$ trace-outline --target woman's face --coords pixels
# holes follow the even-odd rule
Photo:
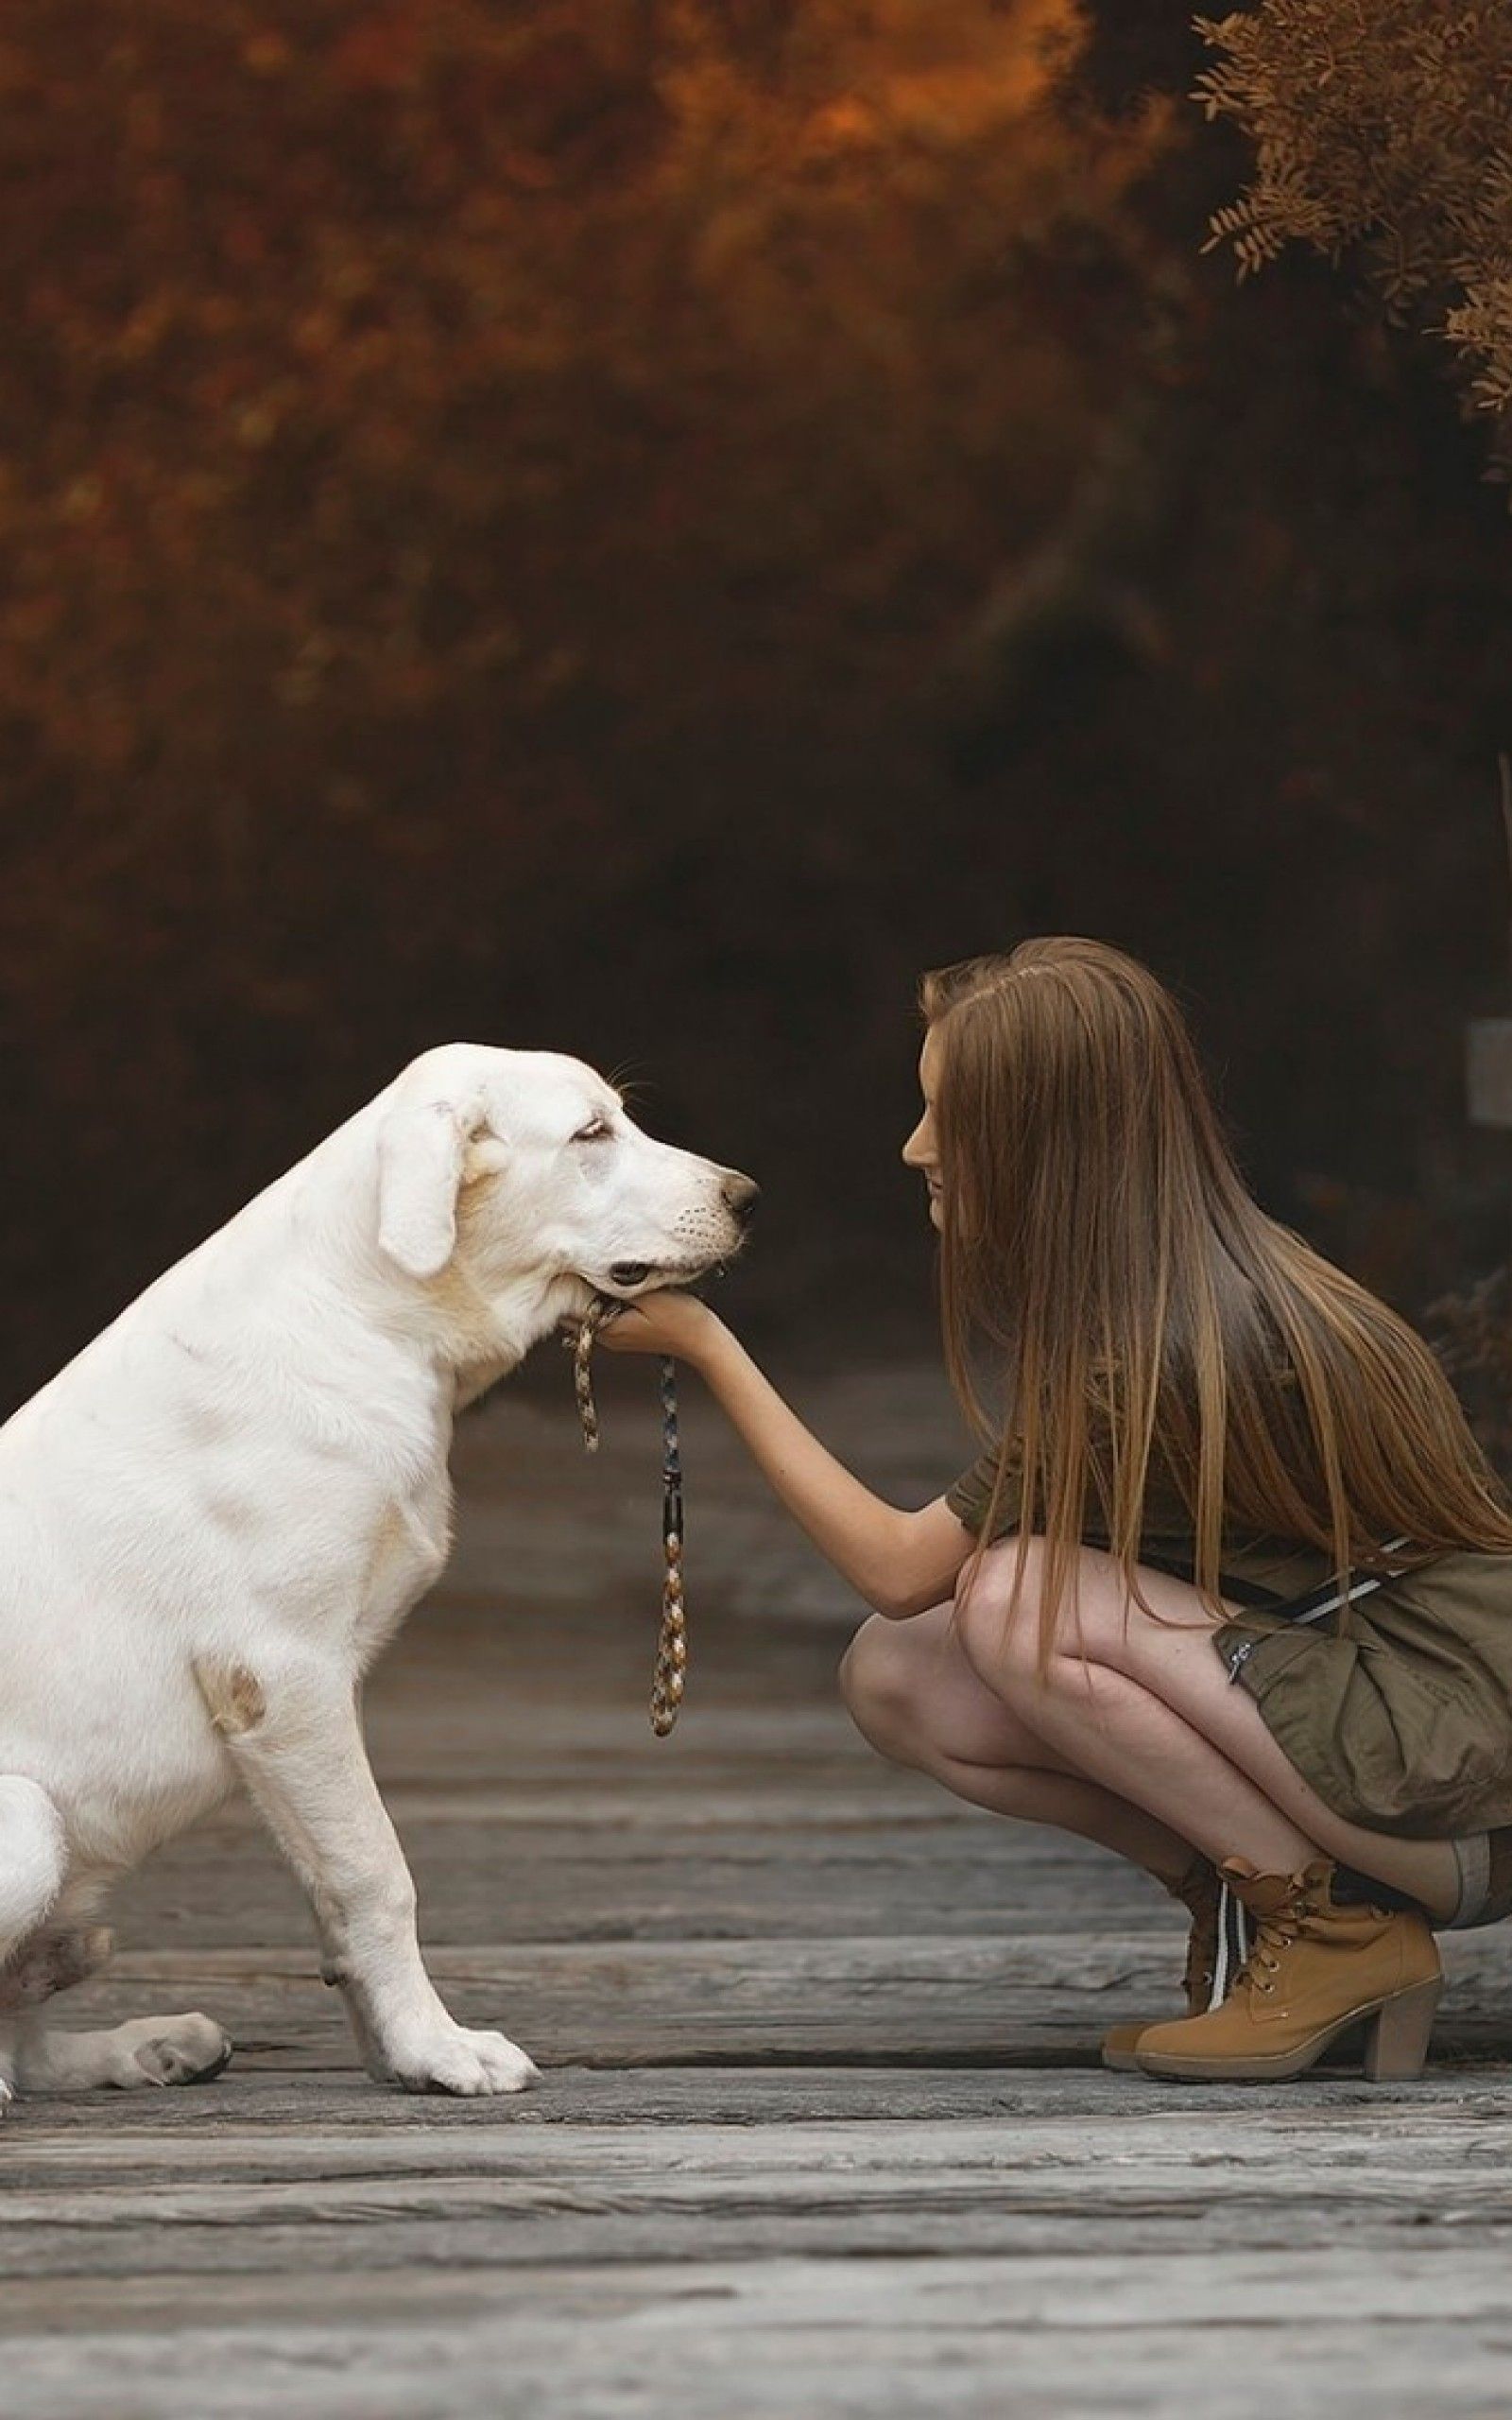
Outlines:
[[[919,1170],[925,1176],[931,1220],[937,1230],[942,1224],[942,1185],[935,1115],[935,1100],[940,1075],[940,1046],[933,1028],[925,1037],[918,1069],[923,1100],[922,1115],[904,1144],[902,1156],[906,1166]]]

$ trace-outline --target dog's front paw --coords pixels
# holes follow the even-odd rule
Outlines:
[[[539,2071],[526,2054],[502,2034],[453,2026],[389,2058],[387,2067],[390,2079],[411,2092],[441,2092],[472,2097],[519,2093],[537,2080]]]

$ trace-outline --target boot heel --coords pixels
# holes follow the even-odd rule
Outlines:
[[[1435,1978],[1395,1995],[1366,2023],[1363,2071],[1366,2080],[1376,2082],[1414,2081],[1420,2077],[1426,2060],[1437,2004],[1442,1991],[1442,1978]]]

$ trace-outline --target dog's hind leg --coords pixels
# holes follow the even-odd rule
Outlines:
[[[219,2027],[198,2014],[143,2019],[106,2031],[68,2033],[41,2021],[37,2005],[97,1969],[109,1955],[110,1935],[69,1918],[68,1846],[61,1816],[46,1791],[26,1777],[0,1774],[0,2106],[21,2091],[74,2089],[107,2083],[126,2087],[185,2082],[218,2071],[230,2055],[231,2044]],[[94,1894],[75,1893],[76,1912]]]
[[[20,2028],[9,2010],[22,2004],[22,1977],[28,1967],[30,1947],[62,1890],[67,1869],[67,1846],[63,1822],[53,1800],[34,1781],[21,1775],[0,1775],[0,2107],[12,2097],[17,2082]]]
[[[221,2072],[233,2053],[231,2039],[215,2020],[197,2012],[130,2020],[107,2030],[70,2032],[31,2015],[22,2017],[15,2027],[17,2084],[22,2091],[75,2091],[105,2087],[128,2090],[207,2081]]]
[[[113,1950],[113,1936],[108,1928],[52,1921],[22,1945],[0,1973],[0,2014],[9,2015],[31,2009],[99,1973],[109,1962]]]

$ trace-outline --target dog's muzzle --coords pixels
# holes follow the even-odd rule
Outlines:
[[[644,1261],[623,1261],[611,1265],[608,1273],[610,1286],[617,1291],[635,1290],[661,1273],[672,1284],[691,1283],[710,1268],[718,1266],[725,1255],[717,1254],[701,1266],[689,1264],[674,1269],[659,1263]],[[739,1237],[743,1237],[752,1219],[761,1191],[754,1180],[731,1170],[721,1187],[722,1205],[731,1220]]]

